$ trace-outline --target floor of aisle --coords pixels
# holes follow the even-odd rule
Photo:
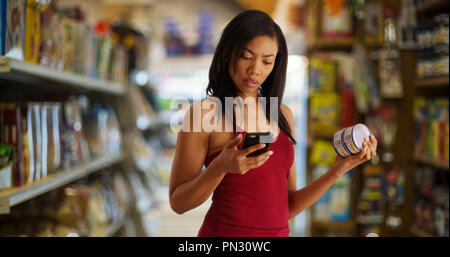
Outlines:
[[[208,209],[211,204],[211,198],[210,198],[198,207],[192,210],[181,215],[177,214],[170,208],[170,204],[165,204],[161,207],[159,219],[160,224],[159,235],[157,236],[164,237],[196,237],[201,226],[205,216]]]

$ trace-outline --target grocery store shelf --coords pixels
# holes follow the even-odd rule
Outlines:
[[[311,132],[313,138],[318,138],[329,139],[333,138],[334,134],[339,130],[316,130]]]
[[[441,7],[448,6],[448,0],[428,0],[421,3],[416,6],[416,12],[425,12],[430,10],[439,8],[440,9]]]
[[[415,226],[413,226],[410,230],[413,235],[421,237],[433,237],[433,235],[431,235],[431,234],[427,232],[422,230],[419,228]]]
[[[61,71],[55,70],[39,65],[17,60],[4,56],[0,56],[0,77],[14,81],[23,82],[27,85],[34,85],[42,87],[48,84],[44,83],[39,83],[41,80],[54,82],[59,87],[68,87],[83,90],[93,91],[116,95],[123,95],[125,92],[125,86],[109,81],[91,78],[86,76],[65,71]]]
[[[351,222],[341,222],[316,220],[317,221],[313,221],[312,226],[317,229],[330,230],[351,230],[355,229],[355,223]]]
[[[117,232],[125,223],[127,219],[126,211],[122,210],[121,209],[119,216],[107,227],[98,229],[91,234],[90,237],[110,237],[114,236]]]
[[[10,212],[10,207],[31,199],[81,178],[101,169],[115,164],[121,162],[124,158],[124,153],[119,153],[117,154],[106,154],[99,156],[88,162],[56,173],[48,176],[47,177],[29,185],[25,185],[20,187],[2,190],[0,190],[0,214],[6,214]]]
[[[314,44],[312,45],[311,50],[335,49],[348,49],[352,48],[356,41],[354,37],[351,37],[347,38],[338,38],[334,39],[318,38]]]
[[[428,78],[417,79],[415,82],[416,87],[438,87],[447,86],[448,88],[449,82],[449,78],[447,75],[446,77]]]
[[[432,158],[425,156],[420,156],[416,154],[413,158],[416,161],[425,164],[438,168],[449,170],[449,161],[444,160],[440,160]]]

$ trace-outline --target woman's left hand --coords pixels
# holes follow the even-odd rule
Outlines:
[[[376,150],[377,146],[377,142],[376,138],[372,135],[370,135],[370,141],[365,138],[363,144],[363,150],[359,154],[350,156],[345,158],[341,158],[338,154],[335,160],[333,167],[336,171],[339,177],[343,175],[348,171],[361,164],[371,159],[377,155]]]

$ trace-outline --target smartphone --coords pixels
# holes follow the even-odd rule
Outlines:
[[[267,145],[264,148],[257,150],[247,155],[246,157],[249,157],[256,156],[267,151],[268,151],[272,137],[272,134],[269,132],[253,132],[249,133],[246,133],[244,140],[242,144],[241,149],[244,149],[257,144],[264,143]]]

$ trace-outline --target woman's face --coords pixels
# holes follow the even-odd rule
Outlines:
[[[263,36],[259,36],[250,41],[245,47],[243,53],[238,57],[235,70],[233,66],[233,60],[230,60],[229,65],[229,73],[233,81],[240,91],[239,95],[244,98],[250,96],[257,97],[259,88],[269,75],[273,69],[278,49],[277,41],[275,37]]]

